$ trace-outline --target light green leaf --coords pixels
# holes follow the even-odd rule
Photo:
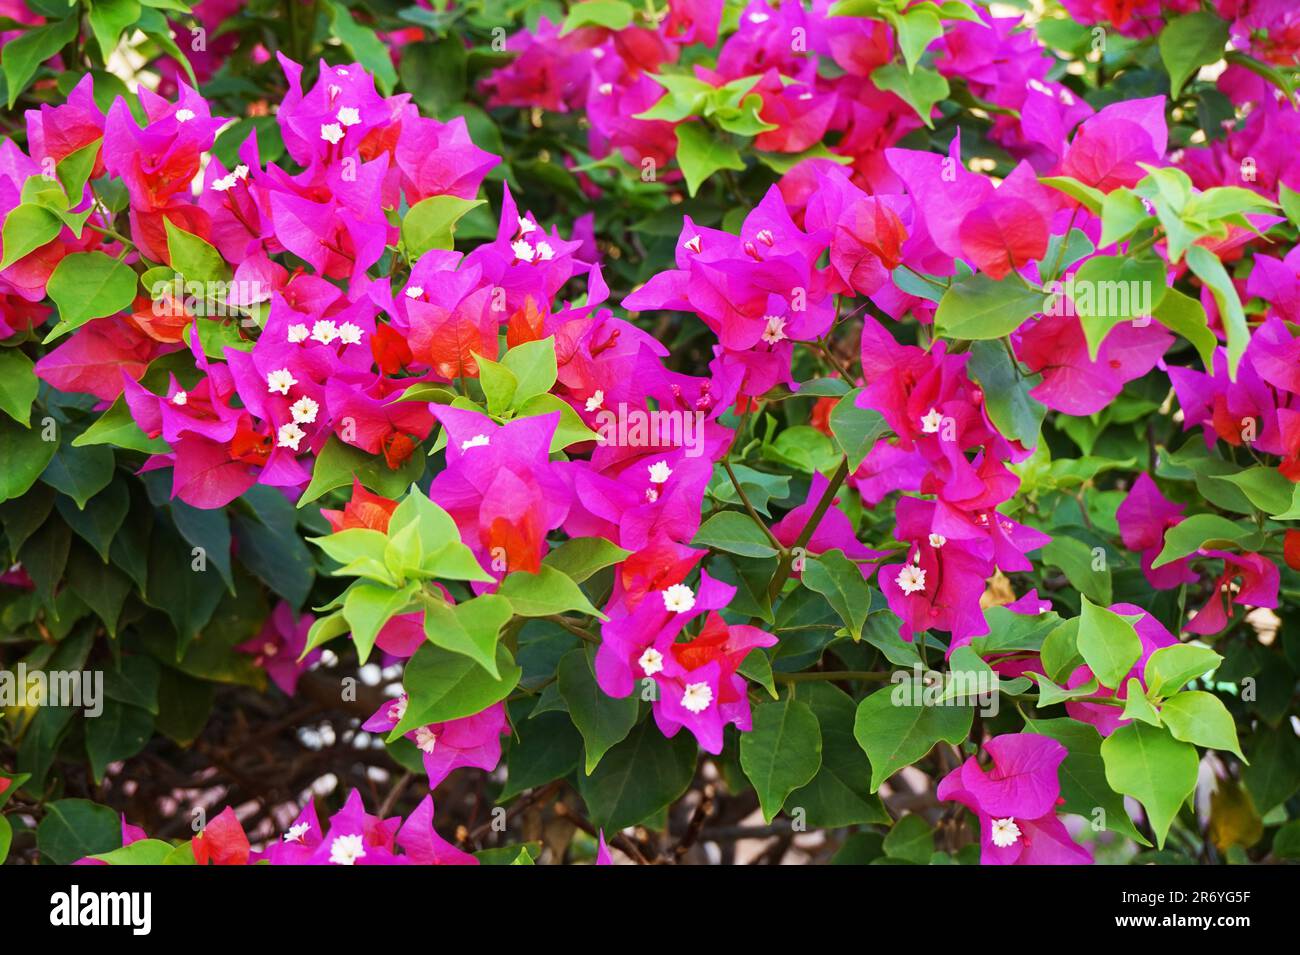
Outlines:
[[[1195,789],[1199,762],[1195,746],[1174,739],[1166,730],[1152,727],[1140,722],[1133,722],[1119,728],[1102,742],[1100,749],[1108,784],[1114,791],[1137,799],[1144,807],[1159,847],[1163,848],[1167,833],[1180,807]]]

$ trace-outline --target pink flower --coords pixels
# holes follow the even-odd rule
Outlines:
[[[1092,862],[1091,852],[1075,843],[1056,814],[1060,791],[1058,768],[1069,752],[1058,741],[1033,733],[1001,735],[984,744],[993,761],[988,769],[981,768],[976,757],[971,757],[941,780],[936,794],[941,801],[958,801],[977,815],[981,833],[981,865],[1029,865],[1084,864]]]

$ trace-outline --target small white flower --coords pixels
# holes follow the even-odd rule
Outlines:
[[[536,243],[535,249],[537,257],[539,261],[546,261],[554,258],[554,249],[547,241],[541,240]]]
[[[929,536],[929,542],[931,546],[937,549],[943,547],[947,542],[947,538],[943,535],[932,532]]]
[[[344,835],[333,839],[330,850],[330,862],[339,865],[354,865],[356,861],[366,855],[362,835]]]
[[[343,344],[349,345],[361,343],[362,331],[360,327],[350,322],[344,322],[338,329],[338,335],[339,339]]]
[[[344,136],[344,131],[341,125],[337,123],[332,123],[328,124],[323,124],[320,131],[321,139],[332,144],[337,144]]]
[[[286,447],[294,451],[298,451],[300,442],[307,434],[295,423],[291,422],[280,426],[277,431],[277,446]]]
[[[277,393],[287,396],[290,388],[298,383],[287,367],[267,373],[267,379],[268,393]]]
[[[174,404],[180,406],[186,405],[188,398],[187,392],[180,390],[171,399]]]
[[[417,299],[421,297],[424,293],[423,288],[418,286],[411,286],[407,288],[405,293],[408,298]]]
[[[330,320],[317,320],[313,324],[310,338],[324,345],[329,345],[337,338],[339,333],[336,323]]]
[[[175,116],[178,122],[184,123],[193,120],[196,115],[193,111],[187,108],[183,108],[176,111]]]
[[[649,647],[643,653],[638,660],[638,664],[646,675],[651,676],[663,670],[663,654],[653,647]]]
[[[232,174],[237,178],[242,180],[247,178],[249,174],[249,169],[247,165],[240,164],[235,167]]]
[[[921,426],[924,433],[931,434],[937,433],[940,429],[944,417],[936,409],[931,408],[927,414],[921,420]]]
[[[602,407],[604,397],[603,390],[598,389],[585,401],[585,410],[590,413],[594,412]]]
[[[358,109],[353,107],[343,107],[338,110],[337,116],[338,122],[344,127],[348,127],[358,125],[361,121],[361,117]]]
[[[478,434],[462,442],[460,449],[462,453],[471,448],[486,446],[490,445],[490,440],[488,436],[483,434]]]
[[[767,229],[761,229],[756,235],[756,239],[761,242],[770,247],[774,245],[774,237],[772,232]]]
[[[598,91],[601,95],[610,95],[613,91],[613,84],[608,82],[599,84]]]
[[[436,736],[430,726],[422,726],[416,732],[416,746],[423,752],[427,754],[432,754],[436,747]]]
[[[713,694],[709,684],[702,682],[687,684],[680,704],[691,713],[698,714],[704,711],[713,702]]]
[[[400,723],[406,712],[408,700],[406,696],[404,695],[396,699],[389,707],[386,713],[387,718],[394,723]]]
[[[262,655],[266,657],[273,657],[279,654],[279,647],[274,643],[268,641],[263,644],[262,649]]]
[[[695,596],[690,587],[684,584],[675,584],[662,591],[665,609],[671,612],[680,613],[686,612],[692,609],[695,603]]]
[[[694,254],[699,254],[702,249],[702,237],[697,234],[685,243],[683,247]]]
[[[924,591],[926,573],[924,569],[913,564],[907,564],[902,567],[894,581],[904,594],[911,594]]]
[[[309,330],[304,323],[296,323],[288,327],[287,336],[289,343],[300,343],[306,340],[309,336]]]
[[[343,77],[349,76],[349,72],[345,67],[340,67],[336,69],[337,75]]]
[[[285,834],[283,838],[285,842],[301,842],[304,836],[310,829],[310,823],[296,823]]]
[[[1005,848],[1014,845],[1019,839],[1022,833],[1013,817],[994,819],[991,824],[991,839],[996,847]]]
[[[521,235],[527,235],[537,228],[536,224],[529,219],[523,216],[517,216],[519,230]]]
[[[766,322],[766,326],[762,334],[762,339],[765,343],[774,345],[787,338],[784,332],[784,328],[786,324],[786,320],[781,317],[773,315],[768,315],[763,317]]]
[[[311,398],[303,395],[289,407],[294,422],[301,424],[315,422],[319,408],[318,403]]]
[[[211,183],[210,188],[213,191],[222,192],[227,191],[235,186],[239,182],[238,178],[233,173],[224,177],[218,178]]]
[[[751,23],[760,24],[767,22],[770,18],[769,14],[760,12],[752,13],[749,18]]]
[[[511,247],[514,254],[519,260],[527,262],[532,262],[536,254],[532,246],[524,240],[520,239],[512,243]]]
[[[673,473],[671,469],[666,461],[659,461],[649,465],[649,473],[650,481],[655,484],[662,484],[666,482]]]

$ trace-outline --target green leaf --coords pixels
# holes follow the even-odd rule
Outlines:
[[[705,124],[698,122],[684,122],[676,128],[677,145],[676,158],[686,180],[689,194],[694,197],[701,184],[717,171],[724,169],[743,171],[746,166],[735,148],[717,139],[715,134]]]
[[[861,639],[862,629],[871,605],[871,591],[863,577],[860,567],[848,558],[841,550],[835,549],[823,553],[815,557],[806,557],[802,574],[802,581],[804,585],[826,597],[843,621],[854,640]]]
[[[629,556],[631,551],[626,550],[601,537],[571,539],[549,552],[542,562],[561,572],[577,583],[585,581],[601,569],[621,562]]]
[[[894,14],[890,11],[886,11],[886,18],[895,29],[899,47],[909,72],[913,72],[918,61],[929,45],[943,34],[943,28],[937,15],[930,10],[923,7],[915,7],[902,14]]]
[[[64,156],[56,165],[56,174],[72,207],[80,204],[85,193],[85,187],[93,170],[102,146],[102,139],[96,139],[90,143]]]
[[[1046,564],[1060,568],[1073,587],[1099,603],[1108,604],[1112,602],[1112,578],[1108,565],[1102,564],[1101,569],[1095,569],[1093,549],[1080,539],[1058,534],[1042,548],[1042,558]]]
[[[60,261],[51,274],[47,284],[47,293],[59,308],[60,321],[44,338],[47,343],[95,318],[116,314],[131,305],[137,286],[137,276],[128,265],[101,252],[81,252],[67,255]]]
[[[154,716],[146,710],[112,700],[104,702],[103,712],[95,719],[87,719],[85,723],[86,747],[95,784],[101,783],[109,763],[130,758],[140,752],[153,733]]]
[[[604,620],[605,616],[593,606],[575,582],[564,573],[549,565],[542,564],[537,573],[515,572],[506,577],[497,592],[509,600],[516,614],[527,617],[547,616],[573,610]]]
[[[1284,724],[1279,730],[1259,729],[1251,738],[1250,764],[1244,772],[1244,780],[1258,811],[1266,816],[1291,797],[1300,787],[1300,742],[1290,725]]]
[[[901,684],[891,689],[878,690],[860,702],[855,718],[854,737],[870,759],[872,769],[871,792],[875,792],[894,773],[924,757],[938,741],[943,740],[956,745],[963,741],[970,729],[974,710],[971,706],[945,705],[935,706],[919,705],[914,694],[919,694],[920,688],[914,685]]]
[[[1211,649],[1191,644],[1178,644],[1158,649],[1152,653],[1145,664],[1143,677],[1151,696],[1155,699],[1169,694],[1165,691],[1176,692],[1191,680],[1217,669],[1223,658]]]
[[[633,729],[629,736],[610,750],[591,774],[578,776],[578,789],[589,810],[592,823],[608,832],[645,822],[679,798],[687,789],[695,775],[697,751],[696,740],[688,733],[680,733],[672,739],[665,738],[652,719],[646,719]]]
[[[1101,754],[1102,737],[1092,725],[1068,718],[1026,721],[1026,730],[1055,739],[1066,747],[1068,754],[1058,770],[1063,805],[1060,810],[1080,815],[1096,823],[1098,810],[1102,811],[1101,822],[1105,828],[1145,845],[1150,844],[1134,826],[1124,806],[1123,797],[1109,787]]]
[[[106,852],[121,846],[121,828],[116,812],[106,806],[98,805],[86,799],[59,799],[45,805],[45,813],[36,830],[37,847],[44,859],[56,865],[68,865],[81,858]]]
[[[383,458],[370,455],[360,449],[343,442],[335,435],[331,435],[317,458],[309,485],[296,506],[300,508],[316,500],[330,490],[351,485],[354,476],[369,490],[386,497],[395,498],[400,495],[423,474],[426,462],[424,454],[417,449],[396,471],[388,468]]]
[[[704,547],[748,557],[764,558],[774,556],[777,552],[767,536],[747,514],[737,511],[721,511],[709,518],[698,531],[692,542],[693,546]]]
[[[1098,244],[1104,248],[1129,237],[1140,225],[1151,217],[1140,197],[1127,188],[1120,187],[1105,195],[1101,210],[1103,229]]]
[[[742,768],[756,790],[765,819],[769,823],[780,811],[789,793],[813,780],[821,765],[822,741],[818,720],[809,706],[789,697],[781,701],[759,704],[753,711],[753,730],[741,735],[740,760]]]
[[[359,581],[349,586],[344,599],[342,613],[349,626],[360,662],[365,663],[373,646],[378,633],[390,618],[407,610],[418,587],[413,581],[399,590],[377,584]]]
[[[890,431],[889,425],[877,410],[857,406],[857,399],[863,389],[855,389],[836,402],[829,415],[829,422],[836,444],[849,460],[850,472],[855,471],[879,439]]]
[[[497,647],[496,661],[500,679],[494,678],[478,663],[466,656],[429,643],[421,646],[407,663],[403,675],[403,685],[410,698],[405,716],[387,737],[390,742],[421,726],[449,721],[478,713],[506,697],[516,686],[522,671],[504,647]]]
[[[1220,260],[1209,250],[1201,246],[1194,245],[1186,249],[1185,260],[1188,266],[1205,285],[1209,287],[1218,307],[1221,320],[1226,332],[1229,369],[1230,376],[1235,380],[1237,368],[1250,340],[1250,331],[1236,287]]]
[[[582,735],[585,746],[585,772],[589,777],[604,755],[614,746],[626,738],[636,722],[639,710],[636,693],[620,699],[609,697],[598,687],[590,656],[585,649],[579,648],[568,653],[560,660],[557,670],[558,691],[566,706],[574,724]]]
[[[22,496],[39,477],[53,456],[58,446],[56,442],[43,440],[41,429],[29,429],[6,417],[0,419],[0,461],[5,462],[0,468],[0,502]]]
[[[433,644],[468,657],[480,665],[494,678],[500,678],[497,650],[501,630],[514,614],[510,602],[502,596],[494,594],[483,594],[466,602],[455,605],[431,602],[426,605],[424,624],[426,636]]]
[[[331,31],[351,52],[365,69],[374,75],[381,92],[386,95],[391,93],[397,82],[397,75],[389,49],[372,28],[358,24],[348,9],[336,0],[327,0],[325,5],[330,17]]]
[[[935,104],[948,96],[950,91],[948,81],[934,69],[921,68],[910,71],[902,65],[890,63],[876,68],[871,74],[870,79],[881,90],[893,93],[913,108],[928,128],[933,128],[932,111]]]
[[[1162,725],[1159,713],[1155,709],[1147,697],[1140,680],[1135,677],[1130,677],[1126,683],[1126,692],[1125,703],[1122,713],[1122,718],[1128,720],[1139,720],[1150,725],[1158,727]]]
[[[1037,445],[1047,407],[1028,393],[1042,381],[1041,375],[1024,373],[1018,362],[1014,360],[1000,341],[973,341],[970,350],[970,373],[980,385],[986,410],[1000,433],[1008,439],[1020,441],[1027,449]]]
[[[34,374],[32,360],[17,348],[0,348],[0,409],[24,427],[30,427],[30,411],[39,389],[39,383]]]
[[[0,270],[5,269],[38,248],[56,239],[62,230],[63,224],[58,215],[46,207],[30,203],[23,203],[14,207],[5,218],[2,232],[3,254],[0,258]]]
[[[137,20],[141,11],[140,0],[92,0],[90,7],[89,20],[104,61],[107,63],[116,49],[123,31]]]
[[[955,281],[941,299],[935,314],[935,333],[951,339],[987,340],[1002,338],[1019,327],[1026,319],[1045,308],[1044,296],[1013,280],[997,281],[982,273],[975,273]]]
[[[12,110],[16,102],[42,63],[51,58],[76,37],[80,20],[76,15],[29,30],[7,41],[0,52],[0,67],[3,71],[8,91],[8,108]]]
[[[1228,23],[1211,13],[1195,12],[1177,18],[1166,25],[1160,33],[1158,42],[1161,58],[1170,76],[1170,93],[1177,98],[1185,83],[1203,66],[1215,63],[1223,59],[1229,31]]]
[[[1161,719],[1175,739],[1217,750],[1233,752],[1245,762],[1245,757],[1241,750],[1233,718],[1219,698],[1205,691],[1185,691],[1176,694],[1165,701],[1160,710]]]
[[[94,445],[110,445],[149,454],[166,453],[170,447],[160,438],[149,438],[134,421],[123,396],[119,396],[107,410],[83,432],[71,441],[73,448]]]
[[[1260,465],[1235,473],[1211,476],[1212,480],[1226,481],[1236,485],[1253,505],[1266,514],[1278,514],[1286,511],[1290,506],[1296,486],[1275,467]]]
[[[563,36],[577,29],[588,26],[597,26],[620,32],[632,24],[634,10],[631,5],[621,0],[584,0],[570,7],[559,35]]]
[[[1166,531],[1164,547],[1151,565],[1155,569],[1192,554],[1204,548],[1219,549],[1226,547],[1238,547],[1247,551],[1257,550],[1260,542],[1260,535],[1256,529],[1241,525],[1227,518],[1213,514],[1194,514]]]
[[[155,839],[142,839],[109,852],[96,854],[94,858],[112,865],[163,865],[176,850],[170,843]]]
[[[1094,604],[1085,596],[1081,596],[1081,611],[1079,622],[1077,645],[1084,660],[1103,685],[1112,688],[1117,688],[1141,655],[1142,644],[1130,619]]]
[[[798,699],[809,706],[818,720],[822,745],[821,767],[810,782],[786,798],[791,814],[800,809],[806,813],[805,823],[815,828],[835,828],[860,824],[887,823],[890,819],[878,797],[871,795],[871,765],[853,737],[856,708],[854,701],[846,693],[829,683],[811,682],[798,686]]]
[[[1095,215],[1102,215],[1106,196],[1098,189],[1071,177],[1065,176],[1045,176],[1038,179],[1041,183],[1067,195],[1084,205],[1091,212]]]
[[[180,229],[164,217],[168,250],[171,267],[188,281],[205,283],[224,281],[230,277],[230,268],[216,248],[200,237]]]
[[[12,828],[8,819],[4,816],[0,816],[0,864],[3,864],[7,858],[12,840]]]
[[[1088,345],[1090,359],[1095,362],[1100,348],[1110,330],[1123,322],[1150,316],[1164,295],[1167,287],[1164,262],[1153,256],[1095,256],[1086,261],[1075,273],[1070,289],[1074,297],[1073,306],[1080,319]]]
[[[105,488],[113,479],[115,459],[111,449],[101,446],[77,447],[66,445],[58,449],[41,476],[41,480],[74,500],[79,509],[84,509],[89,499]]]
[[[934,852],[934,834],[928,823],[922,816],[909,813],[900,818],[885,836],[883,847],[887,857],[921,865],[928,865]]]
[[[481,355],[473,353],[479,372],[479,381],[483,391],[489,413],[500,417],[512,406],[518,386],[518,380],[512,371],[504,365],[488,359]]]
[[[1219,343],[1215,335],[1208,326],[1208,318],[1200,301],[1170,287],[1153,311],[1153,317],[1168,329],[1184,338],[1194,346],[1205,368],[1213,369],[1213,355]]]
[[[1100,750],[1108,783],[1114,791],[1137,799],[1145,809],[1159,848],[1163,848],[1167,832],[1180,807],[1195,789],[1199,762],[1195,746],[1174,739],[1166,730],[1152,727],[1140,722],[1133,722],[1119,728],[1102,742]]]
[[[517,406],[538,395],[549,392],[558,377],[554,337],[548,337],[540,340],[522,343],[508,350],[501,362],[513,374],[516,384],[513,399]]]
[[[408,211],[402,221],[401,230],[402,240],[410,260],[414,261],[431,249],[449,250],[453,248],[456,223],[467,213],[485,202],[480,199],[469,200],[450,195],[429,196],[419,202]]]

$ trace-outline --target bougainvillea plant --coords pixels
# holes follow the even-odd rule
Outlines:
[[[1300,70],[1300,8],[1282,0],[1082,0],[988,7],[965,0],[584,0],[416,0],[3,0],[0,219],[0,858],[15,863],[409,864],[811,861],[913,863],[1268,862],[1300,857],[1300,755],[1294,696],[1300,664]]]

